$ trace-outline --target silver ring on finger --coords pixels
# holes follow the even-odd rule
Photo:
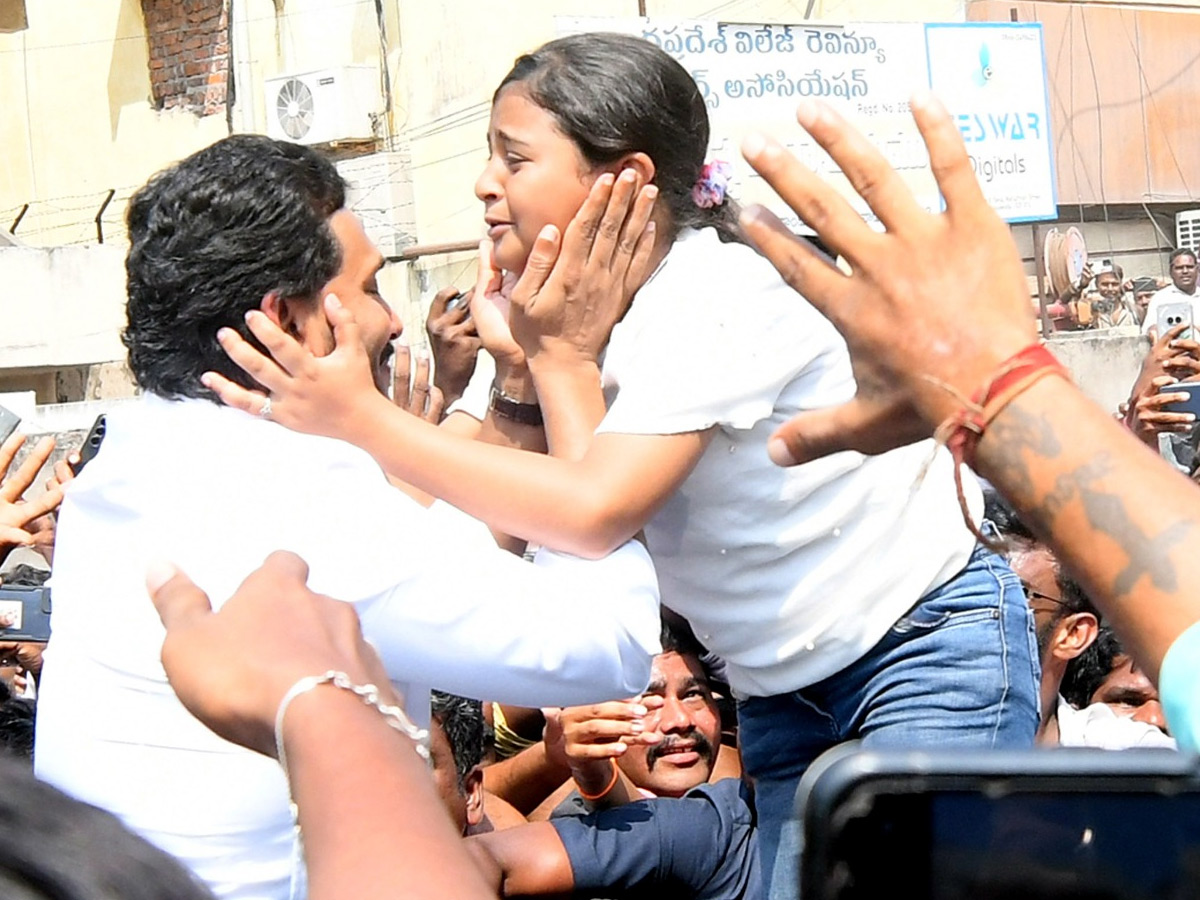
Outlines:
[[[258,413],[259,418],[270,419],[272,411],[272,402],[269,396],[264,399],[263,404]]]

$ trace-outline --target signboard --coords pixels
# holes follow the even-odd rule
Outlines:
[[[772,135],[851,200],[868,221],[876,221],[834,163],[796,123],[793,110],[799,97],[817,97],[834,107],[870,139],[899,172],[926,210],[943,208],[925,149],[908,109],[908,97],[919,87],[931,87],[955,117],[985,194],[998,213],[1011,222],[1058,218],[1041,27],[1039,23],[857,23],[853,25],[744,25],[702,20],[564,18],[557,20],[560,34],[612,30],[642,36],[673,56],[691,73],[708,105],[712,130],[710,158],[731,162],[735,172],[730,192],[740,203],[763,202],[799,233],[807,230],[742,159],[738,150],[744,134],[755,129]]]

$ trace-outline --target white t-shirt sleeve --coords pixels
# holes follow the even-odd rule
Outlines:
[[[787,387],[786,405],[799,409],[826,406],[849,399],[855,390],[844,345],[830,323],[779,278],[775,271],[748,248],[735,248],[728,277],[713,284],[679,285],[678,271],[670,284],[648,284],[637,297],[628,317],[614,329],[603,371],[606,388],[617,392],[598,431],[637,434],[677,434],[719,426],[745,430],[774,414]]]
[[[435,502],[421,524],[420,533],[409,535],[404,551],[414,562],[399,583],[359,605],[365,634],[377,648],[393,680],[421,683],[465,696],[532,707],[589,703],[637,694],[649,683],[651,657],[659,651],[659,594],[653,566],[643,546],[632,541],[601,560],[586,560],[542,548],[531,563],[498,548],[486,526],[447,504]]]

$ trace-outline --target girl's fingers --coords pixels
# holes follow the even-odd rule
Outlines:
[[[311,354],[294,338],[277,325],[265,314],[258,310],[251,310],[246,315],[246,321],[250,330],[267,349],[275,363],[287,374],[294,375],[311,359]]]
[[[475,296],[480,297],[500,290],[502,282],[502,273],[497,269],[494,258],[494,243],[489,239],[485,239],[480,242],[479,249],[479,264]]]
[[[854,311],[845,307],[849,279],[807,242],[790,233],[774,214],[760,206],[752,206],[743,211],[739,222],[747,236],[780,273],[787,283],[836,325]]]
[[[585,201],[566,228],[562,242],[562,253],[569,266],[581,266],[589,259],[611,196],[616,179],[612,173],[604,173],[598,177],[593,184]]]
[[[882,236],[874,233],[843,197],[772,138],[752,132],[743,142],[742,151],[744,157],[769,185],[834,252],[845,257],[856,270],[862,262],[877,257]]]
[[[654,253],[656,230],[656,224],[652,221],[647,223],[633,250],[624,279],[627,296],[632,297],[633,293],[643,284],[650,273],[650,264]]]
[[[909,189],[876,148],[833,109],[815,101],[802,101],[797,110],[797,120],[841,168],[855,190],[890,231],[924,214]]]
[[[366,358],[366,348],[361,338],[361,332],[351,311],[343,306],[337,296],[331,293],[324,298],[324,309],[327,321],[334,336],[335,346],[330,358],[348,356],[362,358],[362,365],[369,374],[371,364]],[[313,358],[307,349],[295,344],[296,348],[304,355],[304,364],[312,363]]]
[[[232,361],[269,391],[277,390],[290,380],[290,376],[270,358],[264,355],[231,328],[221,328],[217,334],[217,338],[226,354]],[[250,330],[254,330],[253,323]]]
[[[596,234],[588,254],[588,265],[606,268],[612,266],[620,245],[626,224],[640,191],[640,178],[637,172],[631,169],[624,169],[616,178],[603,212],[596,229]]]
[[[239,409],[252,415],[260,415],[267,396],[259,392],[249,390],[231,381],[217,372],[209,371],[203,374],[200,380],[205,387],[214,392],[224,404],[233,408]]]
[[[537,296],[550,276],[559,257],[560,250],[558,229],[554,225],[546,224],[540,231],[531,250],[524,269],[510,295],[510,303],[523,311],[529,301]]]
[[[651,218],[658,191],[655,185],[646,185],[638,191],[616,245],[610,265],[619,272],[623,266],[626,270],[625,281],[629,283],[629,274],[632,270],[647,229],[653,232]]]

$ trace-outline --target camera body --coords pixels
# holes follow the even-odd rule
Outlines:
[[[25,641],[46,642],[50,635],[51,601],[50,587],[44,586],[14,586],[0,585],[0,614],[6,614],[14,620],[11,627],[0,629],[0,641]]]
[[[814,762],[801,781],[795,806],[803,834],[800,858],[776,863],[798,866],[804,900],[846,900],[898,896],[945,900],[977,900],[981,898],[1123,898],[1196,896],[1194,848],[1200,840],[1200,769],[1194,756],[1162,750],[1100,751],[1088,748],[964,752],[943,748],[924,750],[868,750],[851,743],[833,749]]]

